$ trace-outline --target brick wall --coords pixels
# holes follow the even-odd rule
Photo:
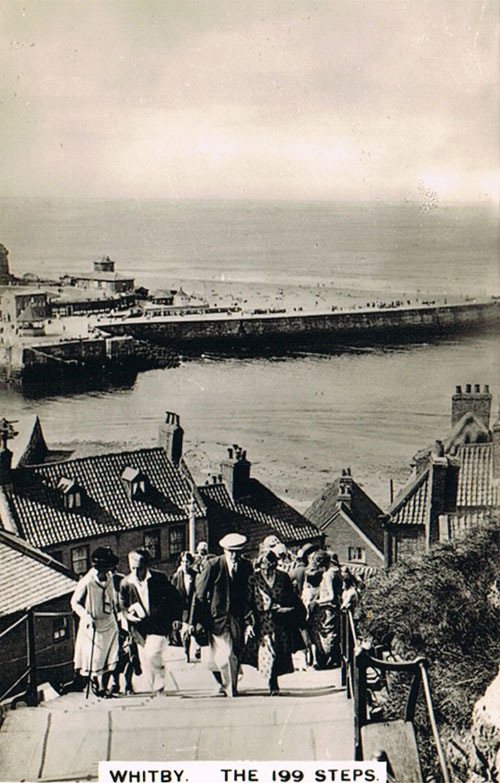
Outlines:
[[[340,513],[337,513],[333,520],[323,532],[325,533],[325,547],[336,553],[340,561],[344,563],[349,563],[349,549],[360,547],[364,549],[365,557],[364,563],[369,566],[381,567],[384,563],[383,554],[378,555],[371,545],[346,521]]]

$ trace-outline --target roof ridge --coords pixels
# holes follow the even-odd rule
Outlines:
[[[32,464],[23,467],[22,470],[27,469],[45,468],[73,463],[80,463],[105,457],[122,456],[144,452],[164,452],[164,449],[160,446],[154,446],[152,447],[144,447],[137,449],[130,449],[126,451],[110,452],[105,452],[101,454],[87,455],[85,456],[72,458],[65,460]],[[174,463],[165,455],[166,460],[175,467]]]
[[[388,508],[388,514],[395,514],[400,509],[411,492],[415,490],[424,483],[424,481],[428,476],[430,468],[429,464],[418,476],[408,481],[403,487],[395,500]]]
[[[27,540],[5,530],[0,528],[0,541],[7,545],[49,567],[53,568],[74,581],[76,581],[72,575],[70,569],[47,553],[30,544]]]

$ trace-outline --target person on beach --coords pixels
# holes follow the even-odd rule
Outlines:
[[[248,610],[253,620],[253,633],[247,632],[247,642],[243,656],[243,662],[255,666],[265,678],[271,697],[279,694],[278,676],[294,671],[292,653],[304,646],[299,630],[305,627],[306,611],[300,599],[295,592],[288,574],[279,568],[279,559],[272,550],[266,550],[256,560],[254,574],[250,577],[248,585]]]
[[[247,541],[246,537],[237,533],[229,533],[218,542],[224,554],[206,561],[205,566],[197,578],[190,625],[194,627],[198,621],[208,623],[209,642],[207,666],[212,671],[219,686],[218,693],[229,697],[237,696],[237,682],[245,628],[245,619],[247,611],[247,589],[252,570],[251,563],[241,556]]]
[[[75,670],[83,677],[89,678],[89,685],[96,696],[108,696],[107,684],[118,663],[119,653],[119,631],[117,619],[117,609],[112,577],[110,571],[116,564],[116,558],[108,547],[99,547],[91,555],[92,567],[79,581],[71,599],[72,610],[79,616],[80,620],[75,644],[74,661]]]
[[[145,681],[145,690],[157,693],[165,692],[167,638],[172,630],[173,621],[182,619],[182,599],[175,587],[163,573],[149,569],[149,551],[142,549],[130,551],[128,558],[131,573],[123,579],[120,588],[120,606],[129,624],[133,636],[139,647],[139,658]]]

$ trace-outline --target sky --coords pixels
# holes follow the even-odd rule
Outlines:
[[[0,195],[81,197],[267,199],[430,199],[498,202],[499,140],[499,26],[498,0],[171,0],[0,0]]]

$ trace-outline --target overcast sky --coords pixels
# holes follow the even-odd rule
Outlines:
[[[109,196],[179,198],[414,199],[425,189],[436,191],[441,200],[498,198],[499,21],[497,0],[113,0],[0,0],[1,62],[0,178],[2,195]]]

